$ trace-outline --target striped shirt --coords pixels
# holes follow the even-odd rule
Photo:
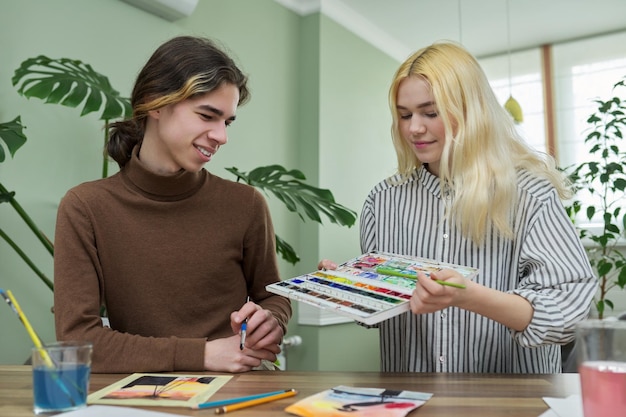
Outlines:
[[[507,240],[491,232],[480,246],[463,237],[456,226],[444,218],[444,207],[452,198],[447,192],[442,195],[439,178],[420,166],[405,183],[398,184],[400,177],[393,177],[392,181],[382,181],[371,190],[363,206],[360,227],[362,253],[375,250],[434,259],[443,262],[470,266],[480,269],[475,281],[487,287],[525,297],[534,307],[533,319],[524,331],[516,331],[478,314],[452,306],[434,313],[416,315],[409,312],[380,323],[381,371],[401,372],[561,373],[561,351],[559,345],[574,340],[574,325],[588,315],[597,284],[585,251],[573,225],[566,213],[554,188],[549,182],[520,170],[518,178],[518,200],[513,222],[516,238]]]

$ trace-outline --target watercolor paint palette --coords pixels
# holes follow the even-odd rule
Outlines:
[[[379,252],[373,252],[361,255],[338,266],[337,270],[320,270],[272,284],[265,287],[268,291],[349,317],[355,320],[369,325],[374,324],[409,310],[409,301],[417,279],[418,272],[422,272],[429,276],[431,272],[446,268],[454,269],[467,278],[472,279],[479,271],[473,268],[437,262],[429,259],[404,256]]]

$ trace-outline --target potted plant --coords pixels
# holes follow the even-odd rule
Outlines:
[[[18,88],[18,93],[27,98],[35,97],[49,103],[55,103],[70,107],[81,107],[81,116],[100,111],[100,120],[104,121],[106,143],[109,121],[129,116],[131,112],[130,100],[121,96],[111,85],[108,78],[93,70],[91,66],[80,61],[66,58],[54,59],[41,55],[37,57],[25,60],[15,72],[11,82]],[[305,175],[299,170],[288,170],[278,164],[256,168],[246,173],[234,167],[227,170],[236,176],[238,181],[242,180],[249,184],[275,196],[284,203],[288,210],[297,214],[303,221],[307,219],[322,223],[321,213],[332,222],[342,226],[352,227],[356,220],[356,213],[336,202],[331,191],[307,184]],[[13,121],[0,123],[0,137],[12,157],[28,141],[19,115]],[[8,190],[0,180],[0,203],[9,203],[53,256],[53,245],[16,200],[16,192]],[[24,250],[4,231],[0,222],[0,237],[7,242],[49,288],[53,291],[53,283],[35,264]],[[293,264],[297,263],[300,259],[293,247],[277,235],[276,240],[276,249],[283,259]],[[102,178],[108,176],[108,159],[105,154],[102,165]],[[6,153],[0,145],[0,164],[6,159]]]
[[[626,154],[624,139],[626,132],[626,77],[614,85],[613,90],[615,96],[605,101],[598,99],[594,100],[597,107],[587,120],[590,131],[585,139],[591,159],[576,166],[566,169],[576,191],[576,196],[570,204],[566,206],[566,210],[575,223],[580,213],[589,222],[595,221],[592,227],[579,227],[580,239],[590,243],[587,250],[591,264],[599,279],[599,290],[594,302],[596,311],[599,319],[603,319],[608,308],[614,310],[614,304],[608,297],[611,290],[617,288],[625,289],[626,281],[626,260],[623,249],[626,226],[626,171]]]

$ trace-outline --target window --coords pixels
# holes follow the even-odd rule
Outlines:
[[[558,164],[563,168],[579,164],[589,158],[588,148],[584,141],[588,133],[587,117],[595,110],[594,99],[599,98],[605,100],[613,96],[612,86],[626,75],[626,31],[592,38],[552,45],[553,86],[556,135],[556,143],[558,151]],[[510,93],[520,103],[524,116],[524,121],[519,127],[521,133],[528,143],[536,149],[543,151],[547,150],[544,120],[544,104],[541,71],[541,48],[526,51],[511,53],[510,77],[511,81],[509,86],[509,67],[508,54],[480,59],[480,63],[485,71],[498,98],[504,104]],[[578,195],[580,199],[587,200],[594,198],[590,195]],[[581,213],[581,222],[586,222]]]
[[[599,98],[604,99],[611,97],[613,85],[626,75],[626,32],[623,33],[593,38],[585,40],[556,45],[553,48],[553,59],[556,115],[557,119],[560,164],[565,167],[582,162],[588,157],[587,148],[583,142],[587,134],[587,118],[595,109],[594,99]]]
[[[510,59],[510,79],[509,75],[509,55],[481,59],[480,62],[500,103],[504,104],[511,94],[519,102],[525,120],[517,126],[520,133],[530,146],[542,152],[546,152],[546,138],[544,124],[544,111],[543,86],[541,72],[541,60],[539,48],[526,51],[512,53]]]

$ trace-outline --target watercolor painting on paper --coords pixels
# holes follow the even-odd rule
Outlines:
[[[185,407],[195,405],[204,402],[227,382],[232,376],[153,374],[143,374],[135,373],[90,395],[87,403],[94,404],[126,405],[161,406],[176,406]]]
[[[292,414],[303,417],[403,417],[413,410],[419,407],[431,398],[433,394],[413,391],[394,390],[379,388],[369,388],[338,386],[331,389],[312,395],[286,407],[285,411]]]

